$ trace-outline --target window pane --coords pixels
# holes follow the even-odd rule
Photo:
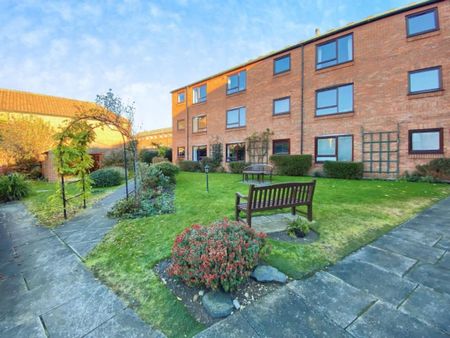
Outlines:
[[[274,70],[275,74],[276,74],[290,70],[290,56],[285,56],[287,57],[284,57],[274,61]]]
[[[199,120],[199,129],[206,129],[207,125],[207,119],[205,115],[203,118],[202,116]]]
[[[284,98],[286,99],[275,100],[274,103],[274,114],[279,114],[286,113],[290,111],[290,98]]]
[[[206,98],[206,85],[204,85],[200,87],[200,93],[201,101],[204,101]]]
[[[440,150],[440,134],[437,130],[433,132],[427,132],[413,133],[412,136],[412,150],[415,151]]]
[[[318,56],[317,57],[318,63],[326,62],[327,61],[334,60],[337,58],[336,53],[336,43],[337,42],[333,41],[332,42],[319,46],[317,49]]]
[[[184,102],[185,96],[185,94],[183,93],[178,93],[178,103],[180,103]]]
[[[247,108],[243,107],[241,108],[240,109],[240,126],[245,126],[246,124],[246,109]]]
[[[408,35],[414,35],[433,30],[437,28],[437,24],[436,19],[435,10],[429,12],[407,18],[408,22]]]
[[[317,145],[318,149],[317,150],[317,154],[318,156],[322,156],[335,155],[336,146],[336,142],[335,138],[322,138],[317,140]]]
[[[234,90],[238,88],[239,81],[238,80],[238,76],[237,74],[229,77],[228,78],[228,92],[234,92]]]
[[[338,39],[338,63],[341,63],[346,62],[352,60],[352,35],[349,35]]]
[[[227,125],[231,124],[235,124],[239,123],[239,111],[238,109],[234,109],[227,112]]]
[[[332,156],[327,157],[321,156],[317,156],[316,162],[317,160],[317,162],[332,161],[336,161],[336,157]]]
[[[184,130],[185,128],[185,122],[184,120],[181,120],[177,121],[177,129],[180,130]]]
[[[239,82],[239,91],[247,89],[246,88],[246,71],[242,71],[241,73],[240,71]]]
[[[340,136],[342,137],[338,137],[338,161],[352,161],[352,137],[350,136]]]
[[[226,144],[227,161],[244,161],[245,159],[245,143],[239,143],[235,144]]]
[[[439,69],[431,69],[422,71],[409,74],[410,86],[410,92],[432,91],[440,88],[439,77]]]
[[[337,106],[337,90],[335,87],[334,89],[326,90],[321,91],[317,92],[317,107],[320,108],[324,107]]]
[[[348,112],[353,110],[353,85],[347,85],[338,88],[339,102],[338,111],[341,112]]]
[[[274,146],[273,153],[276,154],[289,154],[289,141],[285,140],[287,141],[274,141]]]
[[[332,107],[330,108],[325,108],[317,109],[316,111],[316,115],[319,116],[328,115],[337,113],[337,107]]]

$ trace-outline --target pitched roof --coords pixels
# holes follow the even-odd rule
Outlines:
[[[165,133],[172,133],[172,128],[163,128],[159,129],[152,130],[146,131],[144,131],[137,133],[137,138],[149,136],[162,134]]]
[[[9,112],[28,113],[45,115],[67,117],[74,117],[79,112],[78,108],[82,108],[91,109],[97,107],[96,103],[90,102],[46,95],[0,88],[0,112]]]
[[[441,2],[444,0],[420,0],[398,8],[391,9],[381,13],[369,16],[357,22],[351,22],[341,27],[333,29],[321,34],[288,46],[282,49],[276,51],[272,51],[256,58],[219,72],[191,83],[187,85],[179,87],[169,93],[173,93],[208,80],[230,72],[251,64],[261,61],[274,56],[300,47],[330,36],[334,34],[340,33],[368,23],[401,13],[435,3]]]

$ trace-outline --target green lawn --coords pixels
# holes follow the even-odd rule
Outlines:
[[[203,328],[187,312],[181,302],[176,299],[153,272],[152,267],[161,260],[170,256],[171,249],[175,236],[188,226],[194,223],[206,224],[224,217],[232,218],[234,214],[235,191],[248,192],[248,186],[240,183],[241,176],[228,174],[210,174],[210,193],[205,192],[205,175],[198,173],[182,173],[177,176],[176,199],[176,213],[120,222],[107,236],[103,242],[88,256],[87,264],[97,275],[132,305],[143,319],[169,336],[191,336]],[[320,240],[309,245],[289,244],[270,240],[273,249],[267,261],[294,278],[301,278],[334,262],[360,247],[370,242],[431,204],[449,195],[450,189],[449,185],[387,181],[349,180],[339,180],[318,178],[314,202],[315,230],[320,233]],[[306,181],[312,178],[276,177],[275,181],[281,182],[292,181]]]
[[[41,224],[51,227],[61,224],[64,220],[63,213],[62,202],[61,198],[54,198],[55,192],[59,187],[59,183],[52,183],[44,181],[31,181],[32,193],[24,201],[29,210],[37,217]],[[116,189],[117,187],[111,188],[93,188],[90,195],[87,200],[88,207],[94,203]],[[80,197],[72,200],[68,207],[68,218],[72,217],[81,210],[82,198]],[[79,191],[75,184],[68,184],[68,196],[77,194]]]

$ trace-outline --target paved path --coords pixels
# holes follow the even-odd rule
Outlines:
[[[310,278],[291,283],[253,305],[212,326],[198,335],[198,337],[394,337],[450,337],[450,197],[344,259],[327,270],[319,272]]]
[[[90,209],[87,210],[54,231],[38,226],[36,220],[21,203],[9,203],[0,206],[0,337],[163,337],[161,333],[154,330],[137,317],[135,313],[126,307],[116,295],[93,276],[84,266],[81,259],[93,248],[114,225],[116,221],[106,218],[106,212],[113,203],[124,196],[124,188],[120,188]]]

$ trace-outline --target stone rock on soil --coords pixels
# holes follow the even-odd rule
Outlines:
[[[219,291],[215,291],[217,292],[212,292],[206,293],[202,300],[203,305],[205,309],[210,316],[214,318],[222,318],[226,317],[232,313],[234,306],[232,299],[230,295]]]
[[[274,267],[266,265],[258,265],[252,273],[251,276],[259,282],[273,282],[286,283],[287,279],[287,276]]]
[[[238,310],[241,306],[238,300],[236,299],[234,299],[233,302],[233,304],[235,308],[236,309]]]

